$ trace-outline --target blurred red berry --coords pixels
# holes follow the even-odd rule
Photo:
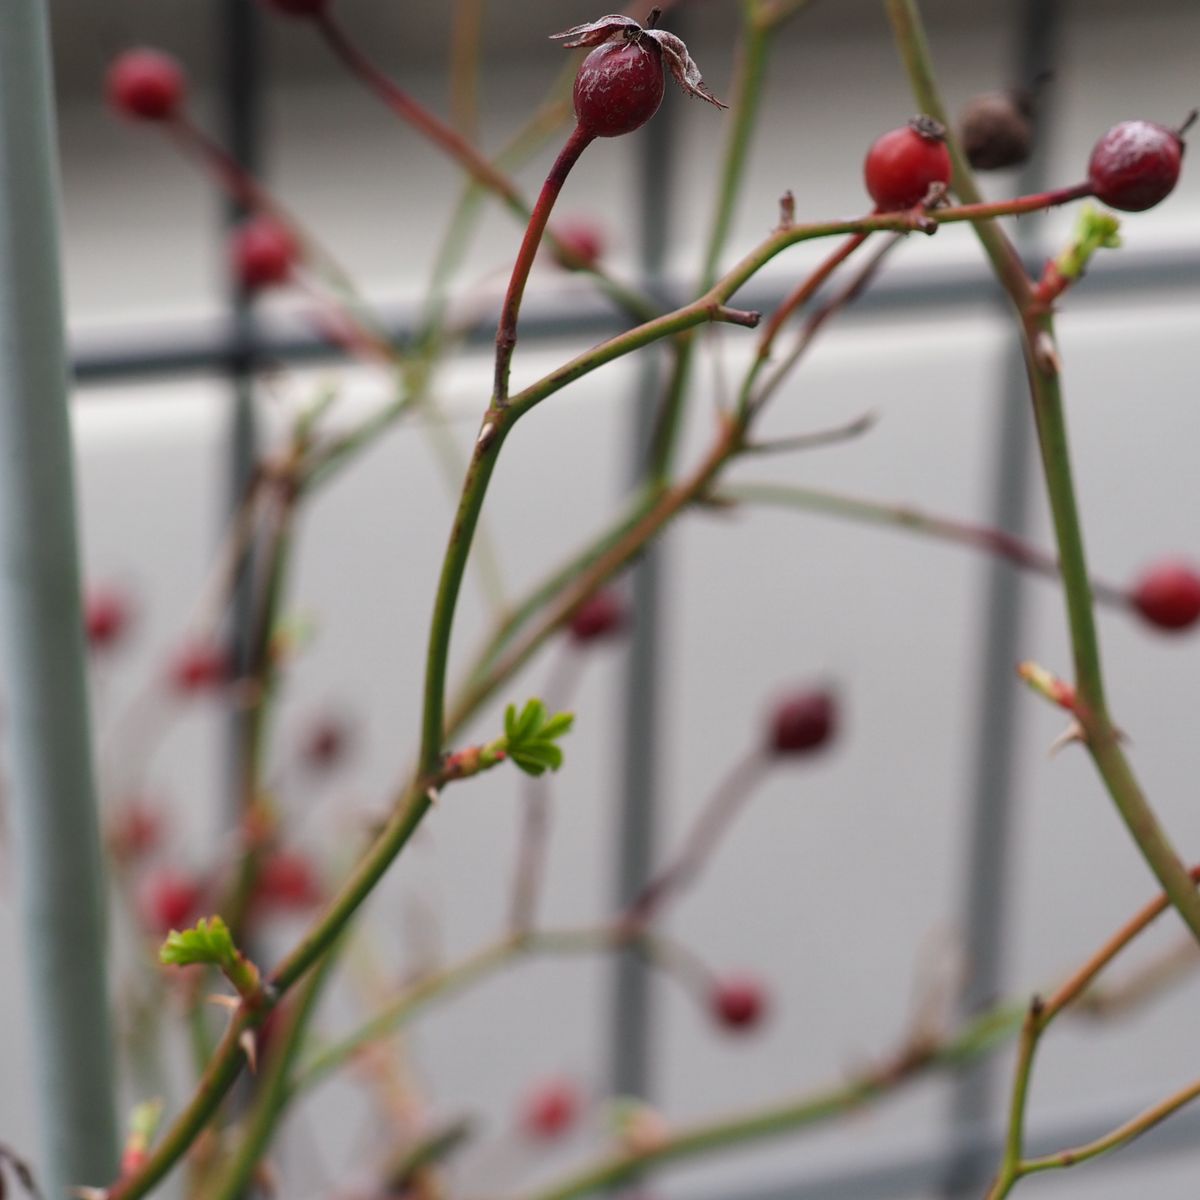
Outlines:
[[[559,1079],[541,1082],[529,1093],[522,1104],[520,1126],[529,1137],[539,1140],[551,1140],[563,1136],[577,1123],[583,1108],[583,1099],[577,1086],[569,1080]]]
[[[266,6],[281,13],[294,16],[314,16],[324,13],[329,6],[329,0],[264,0]]]
[[[214,690],[228,682],[231,676],[230,662],[227,653],[222,647],[209,643],[197,643],[183,647],[169,666],[169,682],[176,692],[187,695]]]
[[[95,588],[87,593],[84,603],[84,614],[85,632],[90,648],[97,651],[111,648],[119,641],[127,630],[131,619],[131,606],[127,598],[118,591],[107,588]]]
[[[112,106],[122,115],[145,120],[165,120],[174,116],[184,101],[186,82],[183,70],[174,58],[157,50],[139,48],[127,51],[114,60],[109,68],[106,79],[107,96]]]
[[[595,593],[586,600],[571,619],[569,627],[571,637],[577,642],[585,643],[615,635],[623,630],[629,617],[624,602],[618,593],[609,588]]]
[[[565,255],[573,255],[586,267],[595,267],[606,251],[606,240],[603,230],[595,223],[582,220],[566,220],[554,226],[554,232],[565,254],[560,252],[557,256],[559,263],[568,267],[575,266]]]
[[[1184,145],[1181,133],[1150,121],[1132,120],[1119,123],[1113,127],[1096,143],[1089,161],[1088,176],[1096,197],[1109,206],[1124,211],[1142,211],[1156,205],[1174,190],[1180,174]]]
[[[767,1006],[767,996],[762,984],[755,979],[747,976],[725,978],[714,983],[710,998],[712,1015],[719,1024],[730,1030],[745,1031],[757,1026],[764,1017]]]
[[[866,186],[879,211],[888,212],[914,207],[924,200],[933,184],[948,184],[951,177],[951,162],[945,142],[945,129],[936,121],[926,116],[917,116],[906,125],[880,136],[870,147],[864,163],[864,174]]]
[[[294,851],[278,850],[265,856],[259,866],[254,895],[256,904],[265,909],[280,911],[295,911],[309,908],[321,902],[322,892],[313,865],[307,857]]]
[[[258,216],[245,221],[234,232],[231,239],[231,253],[234,272],[241,285],[250,292],[286,283],[290,278],[299,256],[299,248],[296,238],[288,227],[277,219],[267,216]]]
[[[325,771],[337,766],[344,758],[351,740],[351,733],[347,723],[337,717],[329,715],[321,718],[313,724],[306,734],[302,746],[302,757],[306,764],[314,770]]]
[[[174,870],[165,869],[156,872],[146,879],[139,894],[139,907],[144,924],[155,934],[165,934],[173,930],[180,930],[190,927],[201,914],[205,893],[204,886],[199,880]]]
[[[114,858],[122,862],[130,862],[141,858],[155,850],[161,844],[163,828],[160,814],[147,802],[138,797],[123,802],[110,818],[108,825],[108,846]]]
[[[1145,620],[1158,628],[1171,631],[1181,631],[1193,625],[1200,616],[1200,574],[1188,564],[1177,560],[1168,560],[1154,566],[1143,573],[1132,589],[1131,598],[1135,607]]]
[[[770,720],[770,750],[778,755],[804,754],[820,748],[836,734],[838,713],[835,697],[827,690],[816,689],[797,692],[785,697],[776,706]]]

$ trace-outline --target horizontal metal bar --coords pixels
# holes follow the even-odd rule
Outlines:
[[[980,1133],[948,1150],[903,1157],[862,1168],[830,1172],[822,1176],[792,1177],[788,1181],[757,1190],[738,1191],[736,1200],[908,1200],[912,1197],[937,1194],[965,1148],[998,1164],[1003,1151],[1003,1138],[995,1133]],[[1123,1149],[1100,1169],[1112,1171],[1143,1160],[1188,1151],[1195,1153],[1200,1145],[1200,1112],[1177,1115]],[[1107,1118],[1069,1121],[1029,1138],[1028,1157],[1040,1156],[1093,1141],[1127,1121],[1137,1106]],[[730,1200],[732,1193],[727,1187],[719,1195],[701,1196],[697,1200]],[[1087,1172],[1088,1164],[1077,1169]]]
[[[245,349],[232,326],[207,320],[122,337],[111,335],[77,341],[72,358],[76,382],[83,384],[235,369]],[[956,306],[995,298],[997,288],[990,276],[969,267],[882,278],[852,311],[860,317],[881,315],[918,306]],[[1116,257],[1092,273],[1076,299],[1081,302],[1138,292],[1200,287],[1200,254],[1164,254]],[[602,302],[582,299],[569,306],[527,303],[522,328],[522,343],[562,337],[603,337],[626,327]],[[284,331],[262,321],[252,327],[254,357],[257,362],[313,363],[344,358],[343,352],[314,333]],[[384,310],[384,323],[398,344],[403,346],[416,327],[416,308]],[[747,289],[738,296],[741,306],[769,311],[784,299],[781,290]],[[494,339],[494,325],[482,322],[466,332],[467,345],[482,347]],[[666,300],[673,305],[687,302],[681,288],[667,289]]]

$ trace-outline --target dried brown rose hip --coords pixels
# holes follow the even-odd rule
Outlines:
[[[976,170],[999,170],[1020,166],[1028,160],[1034,141],[1033,106],[1029,93],[1022,91],[995,91],[979,94],[968,101],[959,117],[959,140],[969,164]]]
[[[1156,205],[1172,192],[1178,181],[1184,149],[1183,133],[1196,117],[1194,113],[1180,130],[1174,130],[1146,120],[1124,121],[1114,126],[1096,143],[1089,161],[1088,176],[1096,197],[1109,207],[1124,211],[1143,211]]]
[[[662,100],[665,88],[664,62],[684,92],[725,108],[706,86],[682,39],[653,27],[660,10],[655,9],[645,27],[631,17],[613,14],[552,36],[566,47],[595,47],[580,66],[573,89],[574,106],[579,128],[592,137],[612,137],[635,131],[655,114]]]

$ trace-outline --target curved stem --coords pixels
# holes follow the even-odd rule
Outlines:
[[[1082,531],[1072,478],[1053,318],[1037,304],[1034,288],[1008,238],[995,226],[983,221],[974,227],[1020,317],[1022,343],[1037,425],[1045,482],[1058,544],[1080,705],[1080,718],[1088,749],[1122,818],[1144,858],[1194,936],[1200,941],[1200,899],[1182,862],[1142,792],[1122,750],[1107,710]],[[936,91],[928,48],[915,0],[884,0],[919,104],[933,117],[943,121],[945,112]],[[955,165],[954,189],[967,198],[977,194],[953,137],[947,139]],[[1048,195],[1084,194],[1083,185]],[[990,206],[973,204],[960,208],[980,212]]]
[[[988,527],[928,512],[906,504],[891,504],[829,491],[785,484],[749,483],[725,485],[711,495],[716,505],[746,503],[779,506],[871,524],[894,527],[935,539],[970,547],[1006,560],[1020,569],[1052,579],[1059,579],[1058,560],[1056,556],[999,528]],[[1129,606],[1126,589],[1092,578],[1091,587],[1096,600],[1121,608]]]
[[[521,221],[531,218],[531,209],[513,182],[462,135],[417,102],[374,64],[351,40],[326,10],[315,18],[318,28],[335,54],[360,81],[400,117],[461,165],[482,186],[497,195]],[[597,266],[585,264],[578,256],[551,236],[549,240],[572,267],[595,277],[599,285],[614,302],[639,319],[648,319],[659,307],[626,285],[619,283]]]
[[[621,919],[632,927],[644,926],[656,918],[667,901],[676,897],[703,868],[731,823],[745,805],[768,767],[768,761],[760,747],[756,748],[736,761],[705,804],[674,859],[655,873],[629,905]]]
[[[502,407],[507,401],[509,372],[512,355],[516,342],[519,311],[529,274],[552,210],[569,173],[583,152],[594,139],[594,135],[577,125],[550,169],[532,213],[514,266],[502,307],[497,333],[494,390],[494,404]]]

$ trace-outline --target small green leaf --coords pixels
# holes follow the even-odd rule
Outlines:
[[[200,919],[194,929],[170,932],[160,951],[160,960],[163,964],[183,966],[198,964],[209,964],[225,967],[237,957],[237,951],[228,927],[219,915],[208,919]]]
[[[517,722],[517,710],[515,704],[509,704],[505,709],[504,724],[506,738],[510,741],[514,740]]]
[[[549,740],[554,740],[571,730],[574,722],[574,713],[559,713],[549,719],[542,728],[541,733],[542,738]]]

